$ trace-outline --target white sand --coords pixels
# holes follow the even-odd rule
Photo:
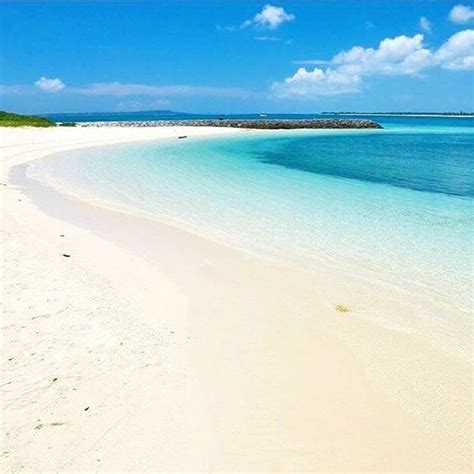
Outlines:
[[[2,320],[2,466],[4,471],[301,471],[423,471],[470,472],[472,465],[472,366],[437,349],[426,339],[380,327],[364,318],[368,312],[401,311],[416,317],[417,301],[403,301],[387,293],[375,293],[369,284],[332,275],[321,275],[259,259],[159,223],[74,202],[30,184],[15,186],[10,174],[12,166],[62,150],[104,144],[182,135],[237,132],[221,129],[180,127],[172,128],[75,128],[0,130],[3,175],[0,193],[2,200],[2,285],[4,310]],[[335,305],[342,303],[352,308],[348,313],[335,312]]]

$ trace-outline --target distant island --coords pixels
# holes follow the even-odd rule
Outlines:
[[[474,112],[466,112],[462,111],[456,112],[355,112],[351,111],[337,112],[328,112],[324,111],[326,112],[321,112],[321,115],[338,115],[375,116],[417,116],[436,117],[440,116],[453,117],[474,117]]]

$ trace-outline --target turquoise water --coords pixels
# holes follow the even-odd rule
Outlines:
[[[387,119],[385,131],[294,131],[240,134],[201,139],[171,140],[85,149],[63,154],[61,159],[45,159],[34,162],[29,169],[29,175],[77,197],[133,210],[229,244],[272,257],[315,268],[336,264],[350,272],[364,271],[375,278],[425,294],[440,304],[466,311],[470,309],[472,287],[474,167],[474,130],[469,119]]]

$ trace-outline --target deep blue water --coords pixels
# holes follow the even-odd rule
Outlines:
[[[317,140],[309,136],[281,141],[277,150],[264,150],[258,157],[263,163],[275,165],[317,174],[383,184],[421,191],[467,196],[474,196],[474,169],[472,162],[474,155],[474,142],[470,134],[454,134],[394,133],[387,135],[343,135],[336,138],[329,136],[320,136]]]

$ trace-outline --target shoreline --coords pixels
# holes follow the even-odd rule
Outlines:
[[[379,292],[384,296],[380,300],[389,300],[396,305],[396,299],[405,298],[405,308],[419,306],[428,307],[435,313],[442,313],[446,319],[458,312],[468,314],[462,306],[454,307],[444,294],[438,293],[431,288],[421,286],[412,281],[403,285],[390,274],[382,275],[375,270],[356,266],[345,262],[321,258],[318,269],[301,261],[287,259],[268,253],[262,253],[254,249],[236,245],[187,227],[180,222],[169,222],[138,211],[97,201],[93,201],[79,198],[62,190],[58,190],[27,175],[27,162],[13,167],[10,173],[11,182],[23,189],[24,194],[34,202],[45,214],[87,229],[109,241],[114,241],[133,253],[137,253],[153,263],[158,268],[160,264],[154,253],[143,254],[137,248],[137,243],[126,237],[117,238],[121,230],[118,225],[114,230],[105,232],[96,225],[99,220],[106,222],[111,214],[116,215],[120,221],[133,220],[137,228],[148,228],[150,236],[139,245],[146,247],[153,237],[153,233],[160,229],[173,234],[182,234],[193,240],[205,242],[209,245],[224,252],[238,253],[244,258],[253,259],[273,266],[285,272],[294,271],[311,276],[316,279],[326,279],[333,282],[346,281],[362,289],[364,293],[373,295]],[[461,352],[454,351],[444,340],[426,337],[435,348],[440,348],[451,355],[464,361],[469,361],[469,347]],[[392,322],[385,316],[381,319],[369,317],[368,321],[397,332],[413,332],[401,323],[397,324],[395,316]],[[97,214],[97,218],[84,225],[85,218],[77,218],[77,214],[84,216],[91,213]],[[421,335],[422,331],[418,331],[417,336]],[[389,310],[387,304],[385,310]]]
[[[417,306],[422,307],[426,322],[430,322],[431,314],[442,321],[462,316],[465,320],[469,320],[469,301],[464,302],[454,297],[446,288],[434,287],[420,280],[403,278],[395,271],[347,259],[321,254],[314,256],[314,261],[305,261],[306,258],[278,254],[267,249],[254,247],[236,241],[232,241],[209,231],[203,231],[202,227],[193,226],[184,220],[174,219],[156,215],[112,201],[102,200],[92,196],[88,197],[72,192],[60,183],[42,179],[34,173],[28,173],[27,165],[20,165],[18,171],[18,184],[28,188],[35,188],[37,192],[32,192],[32,198],[46,212],[52,207],[51,200],[55,203],[64,198],[74,201],[78,200],[88,206],[127,215],[133,218],[151,220],[168,227],[179,229],[196,237],[267,262],[316,273],[321,278],[350,281],[361,287],[368,288],[374,294],[381,293],[385,299],[394,301],[393,307],[399,310],[398,299],[409,301],[412,307]],[[471,360],[469,338],[463,337],[464,325],[458,325],[450,334],[446,332],[438,333],[436,337],[430,337],[433,345],[465,360]],[[408,319],[402,320],[396,316],[391,317],[386,315],[381,317],[372,314],[367,318],[389,329],[413,332],[423,336],[432,327],[436,325],[436,320],[426,327],[413,327]],[[40,199],[43,186],[53,191],[51,199]],[[51,160],[67,158],[67,152],[60,152],[46,157]],[[102,145],[89,148],[90,152],[100,151],[104,146],[113,152],[114,145]],[[269,131],[264,137],[282,136],[287,131]],[[208,140],[210,136],[199,135],[189,137],[188,141]],[[64,212],[59,217],[64,220],[74,221],[71,217],[73,213]],[[254,130],[248,130],[247,138],[254,136]],[[332,130],[331,133],[337,134],[340,130]],[[257,133],[261,138],[262,130]],[[129,243],[126,248],[134,247]],[[388,311],[393,315],[393,310]]]
[[[333,309],[342,294],[349,300],[361,288],[351,288],[350,282],[321,281],[311,273],[248,255],[169,226],[76,202],[48,208],[8,181],[2,192],[5,224],[7,228],[5,274],[11,278],[5,296],[7,307],[17,317],[18,298],[24,297],[22,320],[7,319],[7,355],[45,343],[54,356],[58,381],[44,381],[44,359],[12,368],[10,362],[8,377],[22,382],[8,395],[7,406],[14,409],[5,419],[12,458],[2,459],[7,467],[27,470],[36,464],[45,469],[140,469],[255,470],[361,470],[370,468],[402,470],[469,469],[469,365],[436,350],[415,336],[382,328],[363,318],[364,306],[341,314]],[[32,130],[15,132],[4,173],[15,164],[72,146],[79,148],[104,141],[104,128],[58,131],[56,140],[24,144]],[[84,407],[77,409],[77,391],[86,396],[93,387],[104,408],[94,407],[92,421],[84,421]],[[114,130],[116,143],[156,138],[165,128],[143,132],[133,129]],[[59,401],[67,421],[55,417],[38,422],[33,418]],[[59,342],[65,337],[77,352],[63,362],[51,340]],[[121,337],[127,335],[133,362],[117,354]],[[104,364],[91,363],[83,350],[89,343],[94,357],[106,356]],[[135,435],[144,449],[138,460],[132,460]],[[132,364],[134,385],[124,387],[122,378]],[[25,402],[25,394],[41,389],[40,401]],[[63,311],[43,325],[53,305]],[[89,380],[82,372],[87,369],[106,378]],[[73,312],[68,303],[72,295],[82,307]],[[78,371],[79,364],[81,376],[69,382],[64,374]],[[71,317],[81,328],[76,335],[70,332]],[[26,439],[31,446],[29,453],[20,447]],[[39,375],[32,385],[29,370]],[[165,132],[184,135],[182,128]],[[58,453],[69,449],[68,460]],[[93,332],[90,321],[102,328]],[[381,301],[373,302],[381,311],[384,307]],[[57,289],[67,282],[64,295]],[[116,336],[110,340],[108,325]],[[141,354],[140,347],[154,348]],[[203,129],[185,132],[200,134]],[[45,310],[38,315],[36,306]]]
[[[331,258],[323,255],[318,256],[317,264],[264,251],[226,240],[188,225],[183,221],[159,218],[149,213],[110,202],[78,196],[64,188],[28,175],[28,162],[11,167],[10,175],[13,182],[24,189],[27,194],[45,213],[50,214],[53,207],[64,208],[63,212],[55,213],[56,217],[77,225],[74,212],[67,212],[67,203],[80,203],[84,208],[83,212],[87,214],[87,209],[100,209],[105,215],[109,212],[133,219],[139,223],[147,221],[149,226],[155,225],[185,233],[197,239],[202,239],[214,245],[275,265],[318,275],[319,280],[323,278],[338,281],[349,281],[368,292],[384,294],[383,298],[392,301],[397,308],[396,300],[402,298],[413,307],[419,306],[424,308],[424,313],[439,314],[443,320],[461,313],[467,318],[469,314],[469,307],[432,287],[412,280],[403,280],[394,272],[382,273],[380,269],[362,265],[347,260]],[[458,327],[459,332],[457,339],[451,340],[444,334],[440,337],[431,339],[431,343],[456,357],[470,361],[470,347],[464,343],[461,350],[453,350],[462,339],[462,329]],[[411,332],[414,328],[404,326],[403,322],[397,322],[397,317],[386,317],[378,318],[371,315],[370,320],[388,329]],[[50,159],[62,158],[67,151],[52,154],[44,157]],[[188,140],[209,139],[209,135],[198,135]],[[114,147],[110,144],[90,147],[91,151],[104,147]],[[133,250],[133,241],[123,245],[129,250]],[[91,222],[89,229],[96,233],[95,225]],[[105,235],[106,239],[114,240],[115,235]],[[420,329],[417,333],[422,334],[424,330]],[[153,260],[153,255],[146,258]],[[390,319],[395,323],[390,326]],[[162,140],[170,140],[167,136]],[[282,133],[278,131],[269,133]]]

